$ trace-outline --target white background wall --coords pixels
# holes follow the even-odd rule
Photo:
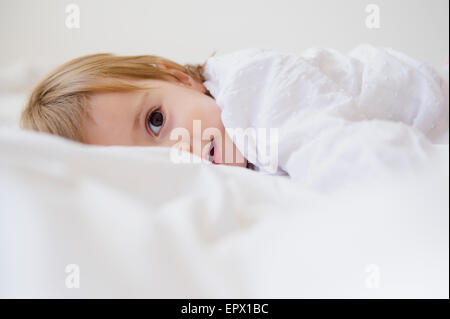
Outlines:
[[[148,0],[0,0],[0,66],[11,65],[18,61],[28,63],[53,66],[80,55],[98,52],[110,52],[118,54],[156,54],[172,59],[180,63],[201,62],[215,50],[219,54],[250,47],[261,47],[300,53],[305,48],[313,46],[330,47],[345,51],[362,42],[394,48],[426,61],[435,67],[441,69],[449,53],[449,0],[258,0]],[[370,2],[380,6],[381,29],[369,29],[364,25],[367,14],[364,9]],[[80,6],[80,29],[68,29],[65,24],[66,16],[65,7],[72,2]]]

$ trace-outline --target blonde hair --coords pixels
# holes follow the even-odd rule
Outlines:
[[[33,90],[30,95],[26,106],[21,115],[20,124],[21,128],[50,133],[83,143],[83,135],[81,131],[82,121],[89,116],[88,111],[88,98],[90,94],[102,92],[125,92],[146,89],[136,84],[131,84],[131,81],[150,79],[156,79],[168,81],[167,77],[179,80],[176,76],[169,72],[166,67],[181,71],[200,83],[204,82],[203,72],[206,61],[202,65],[190,64],[182,65],[156,55],[121,56],[105,53],[82,56],[72,60],[60,66],[46,76]],[[206,94],[211,96],[207,89]]]

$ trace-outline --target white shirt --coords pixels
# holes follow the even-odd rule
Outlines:
[[[407,169],[421,161],[432,143],[448,143],[448,84],[426,65],[394,50],[361,44],[346,55],[331,49],[308,49],[300,55],[265,49],[246,49],[208,59],[204,70],[205,86],[222,109],[222,120],[227,132],[243,155],[263,173],[289,176],[298,181],[312,183],[327,188],[365,175],[369,177],[390,169]],[[267,134],[258,139],[260,129]]]

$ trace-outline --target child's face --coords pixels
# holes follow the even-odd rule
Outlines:
[[[224,164],[236,166],[246,166],[246,160],[231,141],[230,137],[226,133],[221,120],[221,111],[214,99],[204,93],[205,89],[203,85],[186,76],[182,82],[155,80],[146,80],[139,83],[147,85],[152,89],[122,93],[96,93],[91,96],[89,101],[89,114],[93,121],[87,120],[83,125],[83,133],[85,142],[89,144],[102,145],[158,146],[181,146],[180,140],[185,142],[185,149],[205,159],[211,160],[218,164]],[[212,143],[214,147],[214,157],[210,151]],[[181,132],[185,132],[185,137],[181,138]],[[186,132],[190,136],[186,140]],[[194,123],[194,119],[201,122]]]

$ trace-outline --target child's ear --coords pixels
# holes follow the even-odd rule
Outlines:
[[[181,84],[185,86],[199,91],[203,93],[206,93],[206,88],[202,85],[204,84],[200,83],[194,79],[189,75],[181,71],[162,65],[161,67],[166,70],[173,74],[178,79]]]

